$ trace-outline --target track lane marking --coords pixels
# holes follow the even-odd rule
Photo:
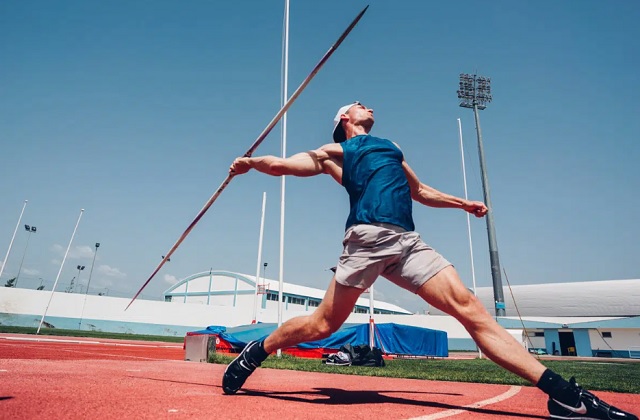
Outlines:
[[[49,342],[58,343],[83,344],[94,344],[108,346],[142,347],[145,348],[147,347],[152,348],[183,348],[183,345],[179,344],[171,345],[136,344],[128,343],[120,343],[96,341],[84,340],[55,339],[49,338],[40,338],[18,337],[0,337],[0,339],[15,341],[44,342],[43,343]]]
[[[474,403],[464,406],[464,408],[479,408],[488,405],[503,401],[512,397],[519,393],[522,387],[520,386],[512,386],[509,390],[495,397]],[[415,417],[407,420],[433,420],[448,417],[467,412],[467,410],[459,409],[451,409],[429,415],[419,417]]]

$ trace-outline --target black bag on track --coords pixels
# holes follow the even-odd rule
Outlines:
[[[376,348],[371,349],[370,346],[365,344],[353,346],[347,344],[343,346],[352,356],[352,365],[357,366],[384,367],[385,363],[380,349]]]

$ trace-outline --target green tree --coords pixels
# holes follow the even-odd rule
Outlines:
[[[6,282],[5,287],[15,287],[15,285],[16,277],[10,279]]]

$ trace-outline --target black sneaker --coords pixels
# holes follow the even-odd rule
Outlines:
[[[598,420],[638,420],[637,416],[610,405],[601,400],[593,394],[579,386],[573,377],[569,380],[571,385],[579,396],[579,401],[577,406],[571,406],[560,402],[552,398],[548,399],[548,408],[551,418],[562,419],[582,419],[587,420],[591,419]]]
[[[258,341],[250,341],[245,347],[239,355],[229,364],[225,370],[223,377],[222,385],[224,393],[229,394],[234,394],[240,389],[247,379],[261,363],[266,357],[261,357],[260,354],[261,349],[260,349]]]

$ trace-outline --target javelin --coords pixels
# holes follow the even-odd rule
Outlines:
[[[244,157],[251,157],[253,153],[266,137],[321,68],[349,34],[365,13],[369,6],[366,6],[356,17],[338,39],[324,55],[296,90],[255,141],[244,155]],[[126,311],[149,283],[182,242],[235,176],[233,173],[229,173],[226,178],[211,197],[205,204],[194,219],[180,237],[166,254],[160,263],[132,299],[125,309]]]

